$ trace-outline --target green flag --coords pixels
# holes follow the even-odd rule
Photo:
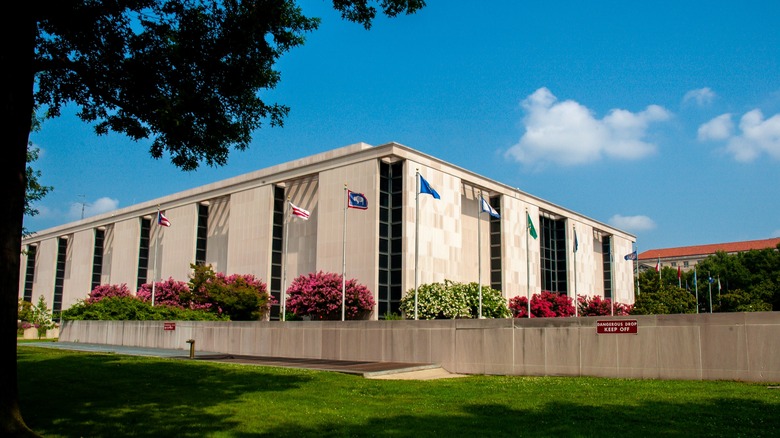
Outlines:
[[[527,219],[529,234],[536,240],[538,236],[532,221],[529,214],[527,212]]]

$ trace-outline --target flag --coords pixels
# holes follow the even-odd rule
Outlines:
[[[681,268],[682,267],[678,266],[678,271],[677,275],[678,279],[678,287],[682,288],[681,287]]]
[[[158,225],[166,227],[170,227],[171,226],[171,222],[170,221],[163,213],[158,211]]]
[[[660,261],[660,256],[657,260],[657,263],[655,269],[658,272],[660,272],[660,266],[661,262]]]
[[[718,291],[721,291],[721,283],[719,278],[719,276],[717,281],[718,283]]]
[[[637,260],[637,253],[636,251],[632,251],[634,252],[628,254],[624,256],[624,260]]]
[[[527,212],[527,227],[529,231],[529,233],[535,240],[538,236],[533,223],[531,219],[529,214]]]
[[[428,194],[432,195],[434,199],[440,199],[440,195],[436,192],[424,178],[421,175],[419,176],[420,180],[420,194]]]
[[[348,201],[347,205],[349,208],[353,208],[363,210],[367,210],[368,206],[366,197],[361,193],[353,192],[349,190],[347,192],[348,195],[347,200]]]
[[[574,233],[574,247],[573,252],[576,253],[578,249],[578,240],[576,230],[575,228]]]
[[[307,221],[310,215],[310,212],[306,210],[296,206],[290,202],[291,209],[291,215],[299,217]]]
[[[710,276],[709,278],[708,276],[708,280],[710,284],[714,283],[715,280]]]
[[[482,212],[486,212],[491,216],[497,218],[501,217],[500,216],[498,212],[482,197],[481,198],[481,210]]]

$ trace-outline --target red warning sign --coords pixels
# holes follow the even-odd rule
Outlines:
[[[597,334],[637,334],[638,326],[637,320],[603,320],[601,321],[597,321]]]

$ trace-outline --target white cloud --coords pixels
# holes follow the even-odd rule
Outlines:
[[[650,122],[667,120],[671,114],[660,106],[650,105],[643,111],[636,113],[620,109],[614,109],[602,119],[597,119],[588,108],[572,100],[560,101],[546,88],[540,88],[521,103],[527,114],[524,119],[525,131],[519,142],[507,150],[506,156],[525,164],[540,164],[549,162],[561,165],[577,165],[591,162],[607,157],[622,159],[639,159],[655,152],[656,146],[643,140]]]
[[[731,114],[727,113],[717,117],[701,125],[698,129],[698,134],[697,134],[699,141],[714,140],[722,140],[726,139],[732,135],[734,129],[734,125],[731,119]]]
[[[120,201],[106,197],[101,197],[91,203],[75,203],[71,204],[68,215],[72,220],[82,219],[82,210],[83,212],[83,217],[88,217],[93,216],[117,209]]]
[[[684,95],[683,100],[683,104],[686,104],[690,102],[695,102],[699,106],[705,106],[710,104],[714,99],[716,95],[708,86],[703,88],[697,89],[689,91]]]
[[[768,119],[764,119],[763,113],[757,108],[743,115],[740,120],[737,133],[735,130],[729,114],[724,114],[713,119],[699,127],[699,141],[709,140],[726,141],[726,151],[733,155],[734,159],[741,162],[750,162],[755,160],[764,153],[775,159],[780,160],[780,114],[776,114]]]
[[[644,215],[628,216],[624,216],[617,214],[608,219],[609,224],[623,230],[631,232],[646,231],[654,229],[656,226],[655,222],[650,218]]]

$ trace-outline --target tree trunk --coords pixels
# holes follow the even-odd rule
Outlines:
[[[0,369],[4,370],[0,376],[0,436],[38,436],[24,423],[19,406],[19,395],[17,379],[16,328],[18,308],[21,242],[26,186],[25,176],[27,143],[29,138],[33,108],[33,93],[34,75],[33,64],[36,27],[32,12],[33,2],[22,2],[15,5],[16,13],[6,13],[0,25],[0,112],[0,133],[6,136],[2,149],[4,155],[0,161],[0,193],[4,211],[0,216]]]

